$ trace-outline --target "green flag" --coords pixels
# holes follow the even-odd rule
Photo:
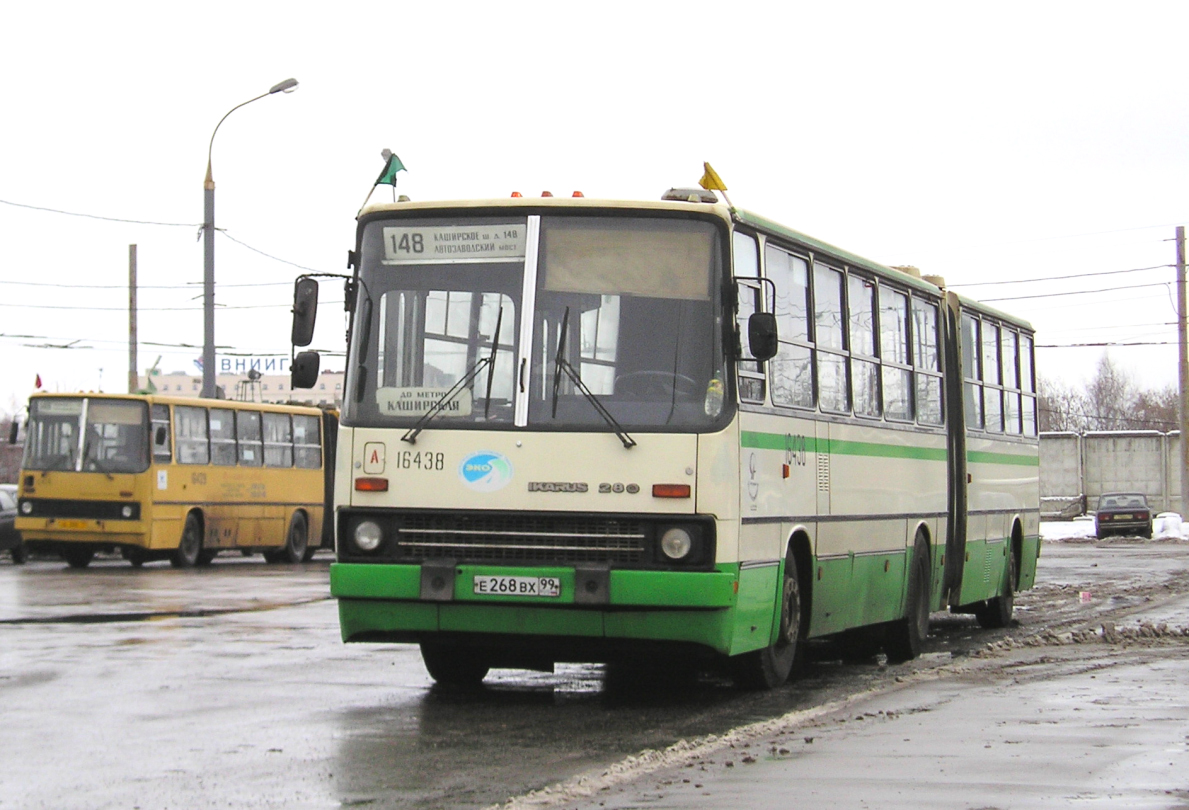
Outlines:
[[[374,185],[386,184],[396,186],[396,176],[399,171],[406,170],[402,162],[396,154],[390,154],[383,171],[377,179]]]

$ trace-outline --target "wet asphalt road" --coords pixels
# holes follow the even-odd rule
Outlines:
[[[209,568],[181,572],[157,563],[136,571],[121,561],[99,561],[83,572],[47,559],[19,567],[0,561],[0,808],[377,807],[483,807],[609,764],[636,752],[837,701],[962,657],[1005,635],[980,630],[966,617],[937,617],[929,653],[910,665],[889,668],[876,659],[843,662],[837,650],[823,644],[802,680],[772,694],[743,694],[710,673],[691,683],[607,688],[602,667],[563,667],[555,674],[496,671],[480,693],[455,693],[433,687],[415,647],[400,645],[344,645],[339,641],[335,603],[327,597],[328,557],[304,566],[269,566],[257,559],[221,557]],[[1098,611],[1159,610],[1170,620],[1189,619],[1179,585],[1160,590],[1160,583],[1189,578],[1187,546],[1138,545],[1120,553],[1090,544],[1046,545],[1038,594],[1091,594],[1087,599],[1020,599],[1018,635],[1050,623],[1086,622]]]

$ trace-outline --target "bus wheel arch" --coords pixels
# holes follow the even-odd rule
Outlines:
[[[885,644],[885,651],[890,661],[900,663],[913,659],[920,653],[929,630],[930,596],[930,586],[932,579],[932,566],[927,528],[920,526],[915,533],[912,557],[908,574],[903,617],[888,625]]]
[[[285,542],[278,555],[278,561],[294,564],[305,561],[309,543],[309,517],[303,509],[297,509],[291,516],[285,538]]]
[[[808,538],[801,533],[796,533],[786,546],[782,579],[780,583],[780,600],[777,606],[779,624],[775,641],[772,645],[732,658],[732,670],[736,684],[745,689],[771,689],[783,685],[797,669],[804,656],[804,640],[808,623],[806,586],[809,581],[808,573],[811,569]]]
[[[179,568],[191,568],[199,564],[203,549],[204,523],[202,513],[196,509],[187,513],[177,547],[170,557],[170,561],[173,566]]]
[[[978,624],[985,629],[1000,629],[1010,625],[1014,614],[1014,593],[1018,589],[1023,538],[1022,527],[1018,521],[1013,524],[1011,537],[1008,546],[1000,593],[977,607],[974,612]]]

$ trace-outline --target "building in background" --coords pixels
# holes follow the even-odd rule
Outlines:
[[[307,403],[315,406],[340,407],[342,402],[344,374],[340,371],[325,371],[320,374],[318,381],[312,389],[291,389],[289,372],[281,374],[258,373],[253,380],[251,370],[244,370],[239,373],[219,373],[216,378],[216,384],[227,399],[276,403]],[[157,392],[165,395],[200,397],[202,384],[201,375],[192,375],[181,372],[168,373],[153,373],[152,380]],[[141,374],[139,381],[142,390],[147,389],[149,377]]]

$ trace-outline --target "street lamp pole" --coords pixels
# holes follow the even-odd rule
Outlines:
[[[275,85],[266,92],[235,106],[222,117],[214,129],[208,147],[208,162],[204,184],[204,219],[203,230],[204,252],[204,334],[202,368],[202,397],[213,398],[216,394],[216,366],[214,328],[214,286],[215,185],[212,172],[212,160],[213,141],[220,126],[232,112],[254,101],[279,92],[292,92],[298,85],[297,79],[289,78]]]

